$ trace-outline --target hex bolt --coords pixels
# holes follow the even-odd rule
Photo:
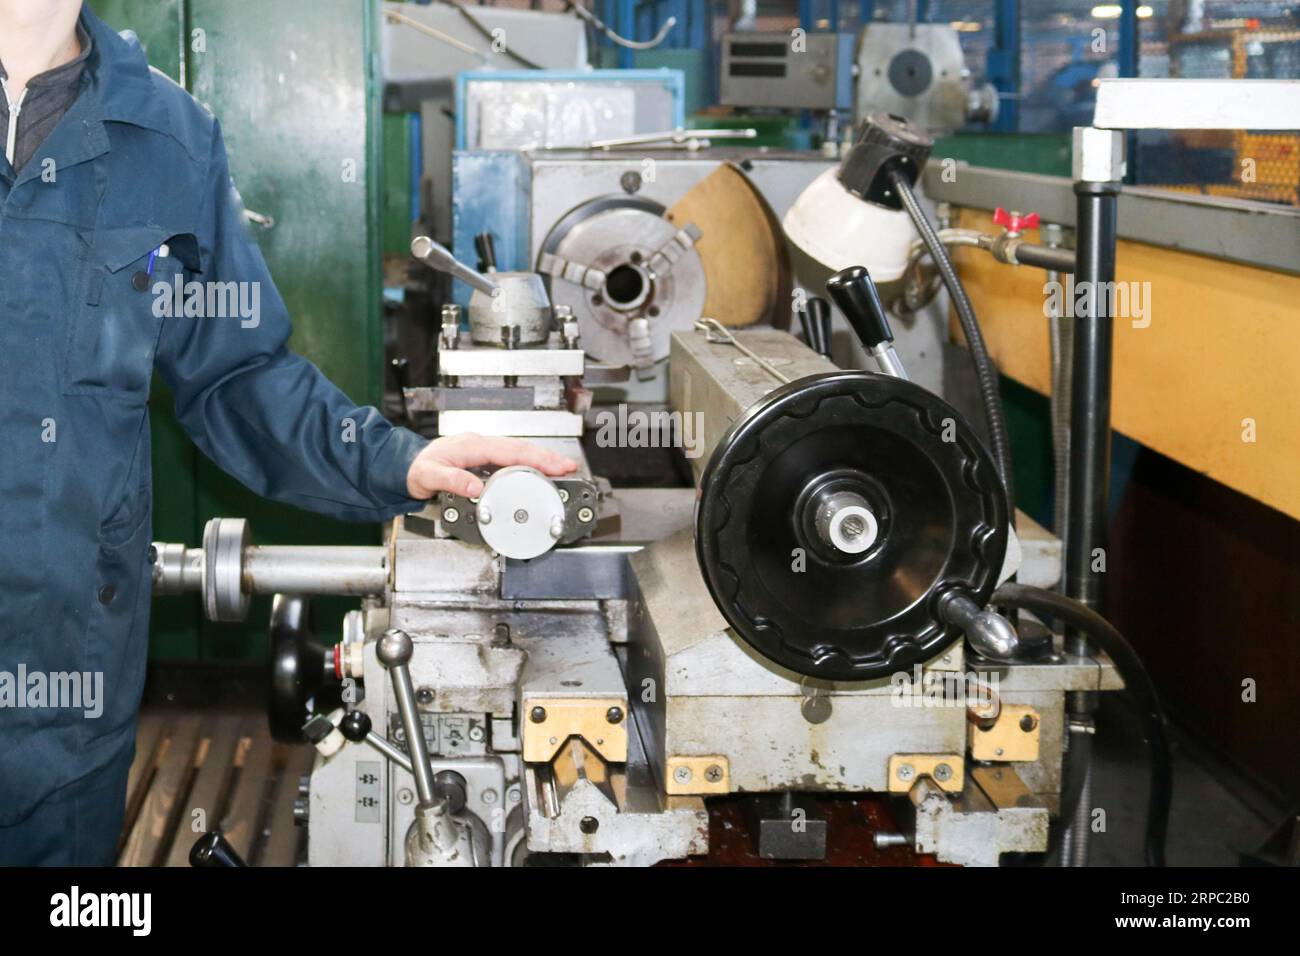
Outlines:
[[[722,768],[716,764],[711,764],[706,767],[704,774],[705,780],[710,783],[718,783],[722,780],[723,776]]]
[[[547,717],[547,713],[544,707],[540,706],[534,706],[530,712],[530,720],[534,723],[543,723]]]
[[[680,784],[686,784],[692,779],[692,772],[690,768],[686,766],[678,766],[674,772],[674,780]]]
[[[617,706],[611,706],[606,713],[606,721],[611,724],[619,724],[623,719],[624,714],[621,708]]]
[[[907,781],[911,780],[915,772],[914,767],[910,764],[900,764],[896,771],[896,775],[900,781]]]
[[[937,781],[941,782],[945,782],[951,779],[953,775],[952,767],[945,763],[940,763],[935,766],[934,771],[934,776]]]

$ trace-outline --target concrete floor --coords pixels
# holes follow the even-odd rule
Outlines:
[[[1286,807],[1279,807],[1231,770],[1213,764],[1174,729],[1173,738],[1174,790],[1166,858],[1170,866],[1238,866],[1238,852],[1257,849],[1286,815]],[[1147,758],[1139,724],[1130,704],[1119,695],[1103,695],[1095,744],[1092,807],[1106,810],[1105,831],[1090,835],[1089,866],[1143,866],[1142,844],[1148,794]]]

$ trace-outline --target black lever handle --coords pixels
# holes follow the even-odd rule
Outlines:
[[[245,868],[247,864],[218,830],[205,832],[196,842],[189,853],[189,860],[192,867],[199,868]]]
[[[829,303],[825,299],[818,297],[809,297],[806,306],[809,318],[809,322],[815,341],[813,348],[821,355],[829,358],[831,353],[832,316]]]
[[[876,286],[867,269],[862,266],[854,266],[837,272],[827,283],[827,290],[838,307],[843,312],[866,349],[875,359],[882,373],[900,378],[908,377],[893,346],[893,333]]]
[[[474,240],[478,261],[478,272],[496,271],[497,263],[493,235],[487,231],[476,235]]]
[[[885,342],[893,342],[893,335],[875,283],[864,266],[853,266],[835,273],[827,283],[827,289],[834,302],[845,315],[865,347],[870,351]]]

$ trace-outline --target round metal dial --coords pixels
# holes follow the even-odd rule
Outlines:
[[[484,542],[495,551],[508,558],[531,559],[548,551],[563,537],[565,508],[557,487],[539,471],[525,466],[510,466],[494,472],[486,481],[477,506],[477,524]]]
[[[982,603],[992,593],[1007,547],[1008,517],[1005,493],[989,453],[962,415],[936,395],[909,381],[866,372],[848,371],[808,377],[778,388],[747,410],[721,439],[701,479],[695,529],[697,557],[712,597],[738,635],[766,658],[799,674],[838,681],[875,680],[937,655],[960,635],[938,615],[938,597],[960,586]]]

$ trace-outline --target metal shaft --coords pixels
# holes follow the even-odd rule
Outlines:
[[[362,595],[383,593],[387,582],[386,552],[383,547],[353,546],[254,546],[245,550],[243,557],[243,580],[247,593],[291,593],[311,595]]]

